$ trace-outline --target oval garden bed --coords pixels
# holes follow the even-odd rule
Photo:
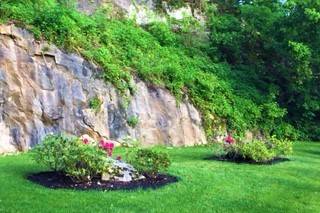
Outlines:
[[[140,188],[146,189],[151,188],[155,189],[178,181],[178,178],[174,176],[164,174],[160,174],[155,177],[147,177],[139,180],[135,180],[127,182],[119,181],[113,180],[115,181],[103,181],[98,178],[93,179],[89,182],[77,182],[73,180],[68,176],[63,173],[59,172],[39,172],[41,173],[32,174],[27,177],[27,179],[33,182],[49,188],[58,189],[63,188],[67,189],[88,190],[94,189],[95,190],[130,190]]]
[[[146,188],[157,188],[173,182],[177,182],[178,178],[164,173],[171,164],[168,154],[164,152],[141,148],[135,143],[131,142],[122,143],[126,150],[125,160],[120,156],[113,158],[114,141],[107,140],[103,138],[98,142],[87,136],[80,137],[61,135],[48,135],[41,144],[34,149],[34,157],[37,162],[48,167],[51,171],[30,174],[27,178],[31,181],[46,187],[57,189],[58,188],[64,188],[84,190],[88,189],[107,190]]]

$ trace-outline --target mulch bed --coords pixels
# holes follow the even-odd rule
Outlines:
[[[271,165],[287,161],[290,161],[290,159],[286,158],[275,158],[271,160],[260,162],[258,162],[251,160],[239,157],[237,158],[229,158],[226,156],[213,156],[205,158],[205,160],[209,160],[224,161],[232,162],[242,164],[240,163],[248,164],[265,165]]]
[[[111,190],[130,190],[140,188],[146,189],[151,188],[155,189],[168,184],[173,183],[178,181],[178,178],[170,175],[160,174],[155,178],[146,177],[145,179],[134,181],[129,182],[111,181],[102,181],[99,179],[95,179],[90,182],[86,183],[81,183],[75,182],[69,177],[62,173],[56,172],[39,172],[41,173],[32,174],[27,177],[27,179],[33,182],[49,188],[56,189],[60,189],[62,188],[66,189],[85,190],[106,190],[104,191]]]

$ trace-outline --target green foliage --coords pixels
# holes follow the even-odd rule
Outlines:
[[[147,175],[151,177],[156,177],[159,172],[164,171],[170,166],[171,162],[168,154],[164,152],[156,151],[155,150],[138,148],[139,149],[135,149],[129,153],[129,161],[138,171]]]
[[[271,136],[269,143],[270,143],[272,147],[271,148],[276,156],[287,156],[292,154],[293,152],[293,143],[290,141],[286,139],[282,140],[278,139],[274,136],[272,138]]]
[[[253,140],[253,141],[246,143],[238,143],[237,146],[237,150],[240,155],[246,159],[252,160],[256,162],[264,162],[272,159],[275,157],[275,153],[270,149],[267,146],[263,141],[257,140]]]
[[[34,156],[36,161],[45,165],[51,169],[55,171],[61,171],[65,169],[65,165],[64,161],[63,156],[64,153],[75,140],[79,140],[76,138],[70,138],[64,135],[48,135],[43,139],[42,144],[34,148],[34,152],[35,154]]]
[[[155,4],[157,9],[161,11],[164,11],[165,7],[164,9],[165,4],[168,8],[169,6],[169,10],[176,9],[189,5],[193,11],[194,10],[197,9],[202,10],[204,9],[206,5],[206,1],[204,0],[155,0]]]
[[[0,6],[0,22],[14,21],[20,26],[24,26],[35,34],[36,38],[45,39],[69,51],[79,53],[87,59],[99,65],[103,70],[98,77],[113,84],[124,97],[128,92],[133,93],[132,76],[135,75],[147,82],[167,88],[180,101],[187,95],[192,103],[201,111],[206,132],[208,137],[215,136],[217,125],[227,122],[227,128],[240,135],[249,129],[261,129],[267,135],[273,133],[280,137],[285,137],[289,135],[302,136],[319,139],[320,91],[318,82],[320,61],[319,37],[318,13],[320,5],[312,1],[288,1],[284,4],[277,1],[224,1],[216,0],[207,3],[208,8],[208,22],[206,27],[191,17],[179,21],[170,19],[168,23],[153,23],[143,28],[136,25],[133,21],[113,18],[107,14],[109,10],[101,9],[91,16],[87,16],[76,11],[73,7],[72,1],[40,0],[2,0]],[[186,1],[168,1],[170,5],[180,5],[185,3],[198,4],[197,8],[202,7],[204,1]],[[207,33],[210,29],[208,42]]]
[[[60,171],[65,173],[75,180],[78,181],[90,181],[92,178],[102,174],[104,172],[108,172],[111,166],[110,162],[106,156],[105,152],[97,146],[84,144],[79,138],[62,135],[49,135],[44,138],[43,142],[34,149],[34,157],[37,162],[43,164],[56,171]]]
[[[176,44],[177,40],[176,36],[172,31],[169,25],[165,23],[152,23],[151,25],[147,27],[148,32],[154,36],[162,46],[173,46]]]
[[[128,125],[133,128],[134,128],[138,125],[139,121],[139,117],[134,115],[130,116],[129,116],[127,120]]]
[[[138,148],[140,145],[140,141],[136,139],[129,136],[128,136],[124,138],[120,141],[122,147],[129,148]]]
[[[89,100],[89,107],[97,112],[100,110],[102,103],[103,102],[99,99],[100,98],[96,96],[94,97]]]
[[[320,115],[320,102],[315,103],[320,97],[318,79],[319,81],[319,72],[317,68],[320,63],[319,57],[320,51],[318,47],[319,41],[319,26],[318,21],[320,5],[318,1],[304,1],[292,0],[283,2],[279,1],[233,1],[229,4],[223,4],[222,1],[216,0],[219,9],[211,11],[209,18],[209,26],[211,30],[211,39],[212,45],[211,56],[214,60],[227,62],[237,74],[235,77],[247,85],[252,84],[262,91],[276,91],[274,101],[279,106],[286,109],[285,120],[297,129],[296,133],[300,136],[308,136],[316,140],[320,137],[316,136],[320,128],[316,123]],[[277,126],[282,124],[284,120],[278,119],[270,125],[266,121],[263,126],[272,131],[276,131]],[[272,124],[275,129],[271,130]],[[270,102],[265,104],[271,106]],[[259,98],[255,101],[260,102]]]
[[[293,143],[285,139],[281,141],[274,136],[269,139],[265,140],[261,140],[245,141],[240,140],[233,144],[219,144],[215,151],[215,155],[224,157],[232,160],[236,159],[244,159],[249,161],[260,162],[266,162],[279,157],[287,156],[291,155],[293,151],[292,149]]]

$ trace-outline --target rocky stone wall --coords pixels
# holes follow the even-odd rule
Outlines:
[[[128,18],[135,19],[138,24],[142,25],[157,21],[158,22],[165,22],[167,19],[167,17],[176,18],[174,19],[180,20],[186,17],[190,17],[192,16],[198,19],[200,23],[204,24],[205,20],[200,11],[196,10],[192,10],[192,8],[187,5],[181,8],[174,9],[164,6],[165,11],[162,14],[157,11],[156,4],[156,0],[77,0],[77,6],[78,10],[83,12],[89,15],[95,12],[99,7],[106,6],[113,6],[115,10],[117,8],[121,10]]]
[[[207,143],[201,124],[201,116],[194,106],[186,101],[178,104],[173,96],[165,89],[148,86],[140,80],[135,80],[137,91],[131,98],[130,105],[126,106],[124,99],[119,95],[114,87],[94,77],[100,70],[77,55],[65,53],[54,46],[35,41],[32,35],[25,30],[16,27],[12,25],[0,25],[0,153],[26,150],[38,143],[46,134],[62,132],[78,135],[87,134],[96,138],[102,136],[116,140],[129,136],[139,139],[146,146],[161,144],[171,146],[179,146],[201,144]],[[95,97],[99,97],[103,104],[99,110],[89,108],[89,101]],[[133,116],[138,118],[138,124],[134,128],[129,126],[127,120]]]

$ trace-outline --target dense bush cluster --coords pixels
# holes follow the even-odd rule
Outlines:
[[[239,141],[232,143],[223,143],[219,145],[221,149],[217,149],[215,154],[224,159],[239,161],[243,161],[242,160],[250,162],[250,161],[257,162],[267,162],[278,158],[287,156],[292,154],[292,142],[285,140],[279,140],[274,137],[267,140]]]
[[[81,137],[69,136],[61,134],[55,135],[52,134],[45,137],[40,145],[38,145],[34,148],[33,153],[34,158],[37,162],[46,166],[52,170],[57,172],[61,172],[67,175],[77,182],[88,182],[95,178],[100,178],[104,175],[111,178],[119,174],[119,168],[112,156],[115,146],[113,141],[102,139],[98,142],[86,136]],[[133,165],[137,172],[137,174],[144,174],[151,178],[156,178],[159,172],[165,171],[170,166],[170,159],[167,153],[148,149],[139,148],[138,142],[134,139],[127,138],[122,146],[126,147],[127,151],[126,160]],[[121,156],[117,156],[116,160],[123,162]]]
[[[191,18],[180,21],[170,20],[166,23],[154,23],[143,27],[137,26],[134,21],[111,18],[103,9],[91,16],[87,16],[76,11],[67,1],[47,0],[2,0],[0,4],[0,22],[14,21],[32,31],[38,39],[43,38],[69,51],[79,53],[87,59],[99,65],[104,70],[99,77],[114,84],[124,95],[128,89],[133,94],[132,75],[136,75],[144,80],[167,88],[180,100],[187,94],[203,115],[205,129],[208,137],[214,136],[216,127],[221,123],[227,123],[227,128],[234,130],[239,136],[249,129],[261,129],[266,136],[270,134],[294,139],[301,136],[319,139],[320,129],[318,122],[320,116],[318,59],[319,51],[317,47],[319,43],[317,9],[320,5],[314,2],[288,1],[284,4],[280,1],[230,1],[222,3],[218,0],[208,2],[206,7],[208,19],[207,26],[201,27]],[[210,30],[208,39],[205,30]]]
[[[156,177],[157,174],[162,171],[166,171],[166,169],[170,166],[171,162],[168,154],[164,152],[157,151],[150,149],[145,149],[139,148],[129,153],[129,162],[140,172],[150,177]]]
[[[34,157],[36,161],[47,166],[51,169],[55,171],[64,172],[75,180],[78,181],[89,181],[93,178],[98,176],[105,172],[110,172],[112,165],[110,159],[106,157],[106,153],[94,143],[90,143],[86,140],[82,140],[77,137],[62,135],[49,135],[43,140],[42,144],[37,146],[34,150]]]

